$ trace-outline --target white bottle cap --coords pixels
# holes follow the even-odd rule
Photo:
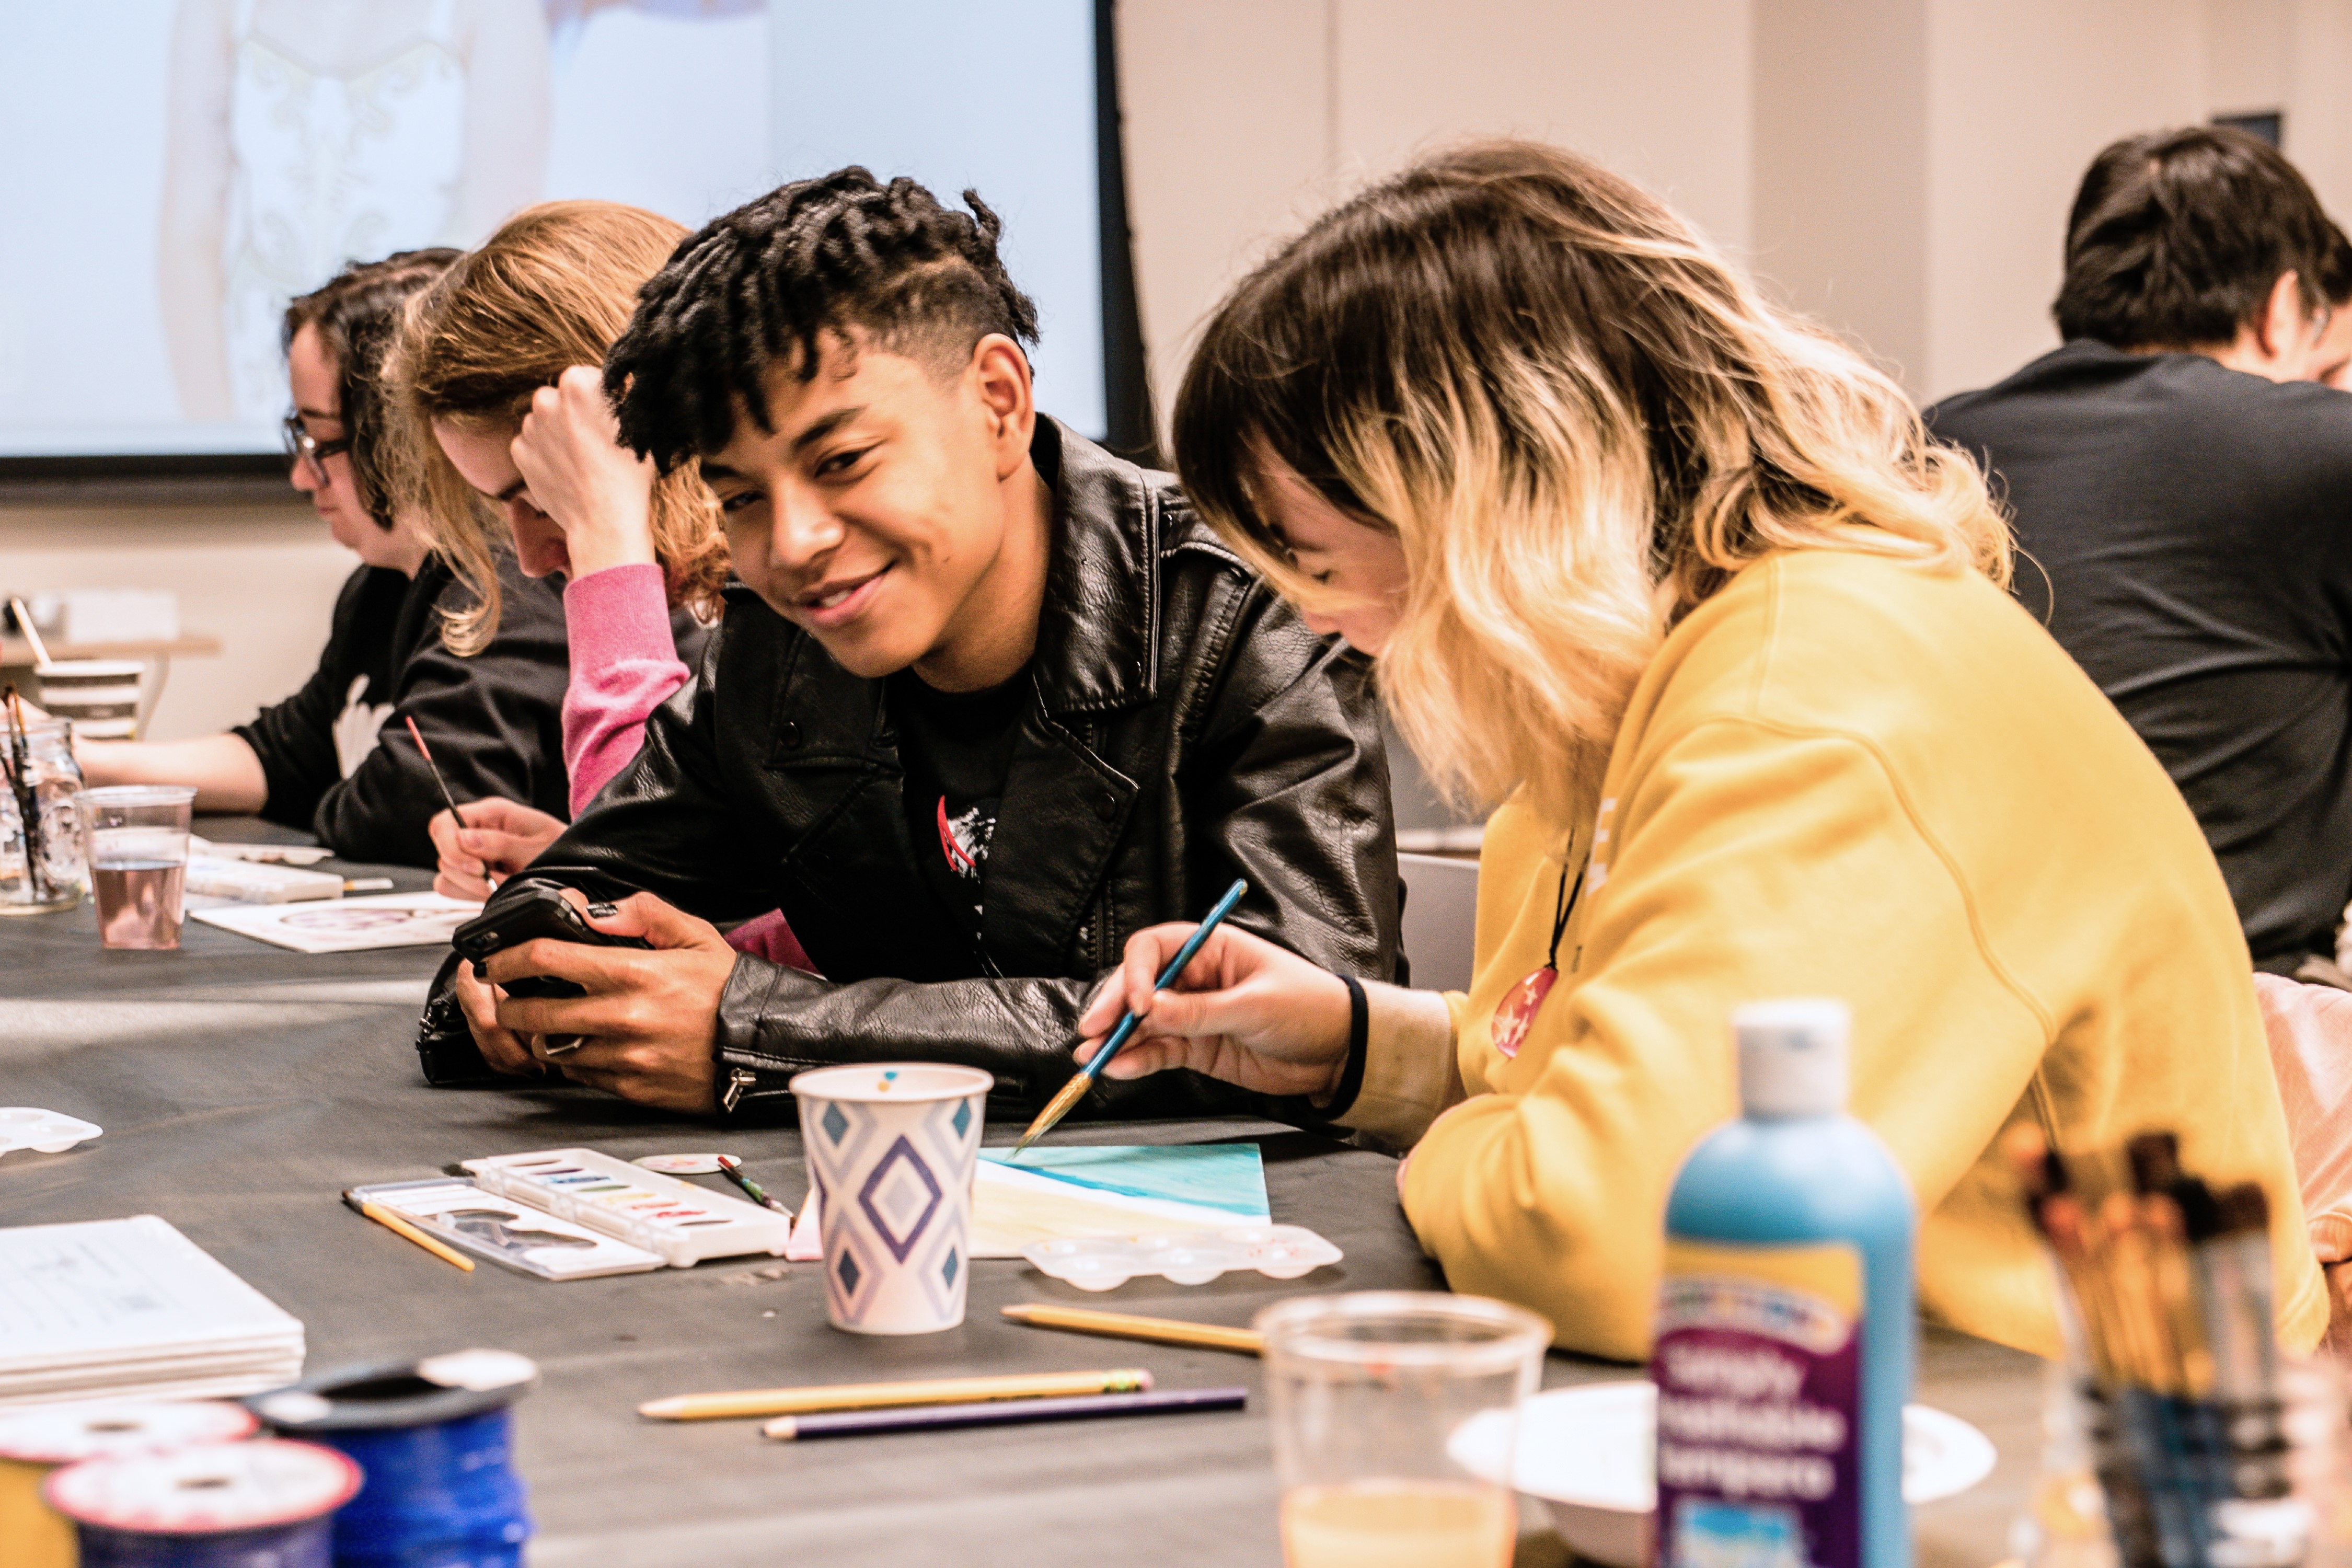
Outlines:
[[[1843,1002],[1828,999],[1790,999],[1751,1003],[1734,1009],[1731,1019],[1738,1053],[1739,1092],[1745,1115],[1757,1119],[1837,1114],[1845,1109],[1849,1091],[1848,1048],[1851,1014]]]

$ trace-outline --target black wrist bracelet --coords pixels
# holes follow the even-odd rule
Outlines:
[[[1347,1058],[1338,1088],[1329,1104],[1317,1109],[1326,1120],[1338,1120],[1350,1109],[1363,1083],[1368,1056],[1369,1014],[1368,998],[1362,984],[1353,976],[1343,975],[1339,977],[1349,993],[1350,1015]]]

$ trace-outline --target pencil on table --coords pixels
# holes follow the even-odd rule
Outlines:
[[[1240,1386],[1211,1389],[1085,1395],[782,1416],[766,1422],[761,1430],[770,1438],[787,1441],[1150,1415],[1244,1409],[1248,1392]]]
[[[668,1397],[640,1404],[638,1414],[654,1419],[689,1420],[777,1415],[992,1400],[1149,1391],[1152,1374],[1139,1368],[857,1384],[845,1384],[728,1392]]]
[[[1254,1354],[1262,1353],[1264,1337],[1255,1331],[1084,1309],[1038,1304],[1015,1304],[1000,1309],[1005,1318],[1030,1325],[1111,1337]]]
[[[466,1272],[474,1272],[475,1265],[471,1259],[419,1230],[397,1215],[373,1203],[360,1199],[352,1192],[346,1191],[342,1195],[346,1204],[359,1213]]]

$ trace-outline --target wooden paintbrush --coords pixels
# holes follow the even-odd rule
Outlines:
[[[467,825],[445,777],[440,773],[429,748],[412,717],[404,714],[404,721],[428,766],[457,826],[462,828]]]

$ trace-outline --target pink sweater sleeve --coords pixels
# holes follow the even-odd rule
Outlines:
[[[661,568],[648,563],[612,567],[569,582],[563,595],[569,645],[570,679],[562,708],[562,749],[570,783],[570,807],[574,816],[637,753],[646,716],[688,679],[688,668],[677,658]]]
[[[562,710],[562,746],[570,784],[570,807],[575,816],[606,783],[635,756],[648,714],[688,679],[689,670],[676,656],[663,574],[656,564],[636,564],[609,568],[569,582],[563,595],[569,642],[570,678]],[[735,949],[812,973],[815,969],[779,911],[772,911],[746,923],[728,937]]]

